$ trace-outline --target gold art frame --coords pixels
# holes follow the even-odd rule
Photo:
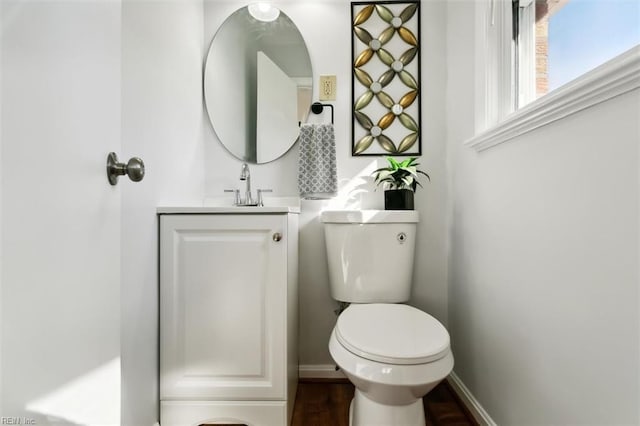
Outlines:
[[[352,156],[374,155],[421,156],[420,44],[420,1],[397,2],[392,0],[372,2],[351,2],[352,32]]]

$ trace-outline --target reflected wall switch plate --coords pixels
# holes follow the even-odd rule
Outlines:
[[[336,75],[326,75],[324,76],[320,76],[319,87],[319,101],[336,101]]]

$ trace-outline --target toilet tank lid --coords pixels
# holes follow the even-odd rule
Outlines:
[[[417,211],[413,210],[326,210],[321,212],[320,218],[322,223],[411,223],[415,223],[419,222],[419,215]]]

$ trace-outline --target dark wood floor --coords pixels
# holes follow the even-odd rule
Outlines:
[[[298,388],[294,410],[292,426],[348,426],[349,405],[354,393],[354,387],[347,381],[337,381],[301,380]],[[427,426],[478,426],[468,411],[459,400],[447,382],[443,381],[423,399]]]

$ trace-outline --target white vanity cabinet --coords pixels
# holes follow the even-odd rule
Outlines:
[[[289,211],[254,213],[255,209],[233,209],[229,212],[177,214],[160,213],[160,390],[162,426],[237,423],[249,425],[284,426],[290,423],[297,385],[297,286],[298,214]]]

